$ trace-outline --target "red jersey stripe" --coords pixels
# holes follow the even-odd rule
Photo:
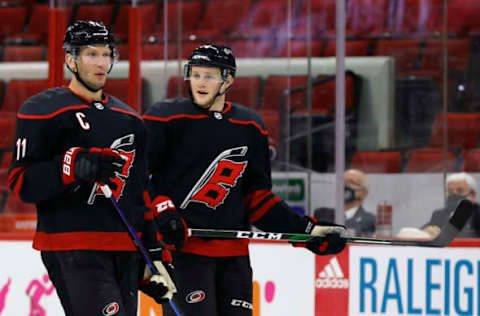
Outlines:
[[[208,116],[203,114],[197,115],[179,114],[180,115],[176,115],[168,117],[163,118],[152,116],[147,115],[142,117],[147,120],[160,121],[169,121],[171,120],[184,118],[199,119],[208,118]]]
[[[267,135],[268,135],[268,132],[261,127],[257,122],[253,121],[244,121],[236,120],[229,118],[228,120],[233,123],[235,124],[252,125],[253,125],[259,129],[262,134]]]
[[[85,108],[89,108],[89,106],[87,105],[72,105],[74,106],[69,106],[61,109],[52,113],[44,115],[27,115],[19,113],[17,115],[18,118],[25,119],[48,119],[67,111],[72,110],[76,110]]]
[[[131,115],[136,117],[140,119],[142,119],[141,116],[140,116],[136,113],[126,110],[114,107],[109,108],[113,111],[115,111]]]
[[[281,198],[277,196],[274,196],[254,212],[249,215],[249,218],[250,222],[254,222],[258,220],[268,211],[276,204],[281,201]]]
[[[15,196],[20,199],[20,191],[23,184],[24,171],[25,172],[26,171],[26,167],[17,167],[11,171],[8,177],[8,185],[11,189]],[[18,181],[13,185],[15,181],[16,180]]]

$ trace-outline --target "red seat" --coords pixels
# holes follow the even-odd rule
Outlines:
[[[309,76],[278,76],[274,75],[268,77],[264,86],[261,101],[260,109],[265,110],[273,110],[278,111],[280,108],[282,100],[282,96],[284,92],[287,88],[291,88],[302,85],[306,85],[308,81]],[[305,105],[306,95],[306,90],[290,95],[290,108],[297,108],[301,107]]]
[[[226,100],[236,103],[239,103],[250,108],[257,108],[259,103],[261,78],[259,77],[237,77],[234,81],[232,88],[227,92],[226,96]]]
[[[418,37],[432,36],[441,31],[442,25],[442,21],[441,16],[442,12],[443,0],[398,0],[398,1],[394,16],[394,20],[392,24],[392,31],[403,35],[407,37],[417,36]]]
[[[239,28],[247,22],[251,1],[251,0],[211,0],[206,3],[205,13],[202,16],[199,28],[200,31],[205,30],[215,30],[220,34],[228,33],[235,29]],[[219,19],[218,17],[225,17]]]
[[[46,59],[46,47],[42,45],[5,45],[3,52],[3,62],[14,62],[35,61],[41,61]]]
[[[277,57],[306,57],[308,48],[306,40],[295,40],[290,42],[288,41],[283,41],[281,45],[280,50]],[[323,42],[319,41],[311,41],[311,57],[318,57],[322,56]]]
[[[113,4],[101,3],[82,3],[77,5],[76,12],[74,8],[74,20],[83,20],[102,21],[107,27],[111,27],[113,16]]]
[[[0,164],[0,170],[6,170],[10,168],[11,163],[12,159],[12,155],[13,155],[12,151],[8,151],[3,153]]]
[[[182,26],[182,30],[184,33],[193,30],[197,28],[202,10],[202,5],[200,1],[183,1],[181,5]],[[167,24],[168,30],[169,35],[173,36],[177,33],[178,25],[178,1],[172,2],[170,1],[168,4],[167,14],[168,14]],[[164,26],[164,15],[163,10],[160,17],[159,30],[157,37],[163,38]]]
[[[367,56],[369,51],[370,42],[367,40],[349,40],[345,42],[345,56]],[[336,55],[336,40],[330,40],[327,44],[323,53],[323,56],[327,57]]]
[[[13,34],[23,32],[27,19],[28,7],[24,5],[12,5],[6,6],[0,6],[0,21],[2,21],[0,24],[0,38],[2,38]]]
[[[119,99],[125,103],[128,104],[128,79],[115,79],[111,78],[106,81],[106,83],[104,87],[104,91],[108,94],[112,95]]]
[[[148,44],[149,43],[142,45],[142,59],[145,60],[161,60],[165,59],[164,53],[165,45],[162,43],[156,43]],[[166,59],[175,59],[177,58],[177,54],[176,47],[174,44],[169,43],[167,49],[168,58]]]
[[[170,99],[170,98],[174,98],[179,97],[179,85],[181,86],[182,92],[181,96],[186,97],[190,96],[189,95],[186,83],[185,82],[182,77],[171,76],[169,79],[167,87],[167,92],[166,97]]]
[[[354,154],[350,163],[350,168],[358,169],[368,173],[399,173],[401,170],[402,157],[400,151],[358,151],[354,153]]]
[[[477,0],[449,0],[448,3],[448,29],[450,33],[454,34],[458,37],[462,37],[467,35],[472,32],[477,34],[480,29],[480,2]]]
[[[405,172],[410,173],[425,173],[448,172],[453,172],[455,168],[456,158],[453,152],[443,152],[442,149],[436,148],[424,148],[411,151],[407,155],[408,160],[405,168]]]
[[[203,44],[206,44],[200,41],[185,41],[183,42],[182,43],[182,57],[183,59],[187,59],[194,49]],[[234,53],[235,57],[239,57],[235,55],[235,51]]]
[[[231,40],[228,44],[231,48],[235,57],[238,58],[252,58],[269,57],[273,56],[274,46],[274,41],[267,39],[262,40],[252,39],[234,39],[236,40]]]
[[[0,149],[3,149],[12,150],[16,131],[15,130],[16,122],[16,118],[14,117],[1,117],[0,115]]]
[[[139,9],[141,16],[141,30],[143,34],[147,33],[151,33],[156,30],[157,22],[157,18],[159,15],[159,6],[157,2],[150,3],[142,3],[138,4],[137,8]],[[114,29],[115,36],[119,36],[123,38],[128,38],[129,26],[129,10],[132,6],[128,3],[123,3],[118,6],[118,13],[115,19],[114,26],[113,31]]]
[[[448,66],[449,70],[455,70],[463,73],[466,69],[471,55],[471,39],[450,39],[447,41],[448,61]],[[422,69],[427,70],[435,70],[440,71],[443,67],[443,50],[444,48],[442,39],[428,39],[422,52],[421,65]]]
[[[430,147],[443,147],[444,143],[444,128],[446,122],[447,127],[447,135],[448,147],[452,149],[458,148],[465,149],[473,148],[477,147],[479,134],[480,134],[480,113],[447,113],[447,123],[445,120],[445,114],[442,112],[437,115],[432,128],[432,134],[430,140]]]
[[[476,149],[471,149],[464,152],[464,157],[463,161],[462,170],[468,172],[480,172],[480,148],[474,148]]]
[[[395,64],[395,69],[397,73],[407,72],[418,68],[418,66],[420,55],[420,49],[421,43],[417,40],[378,40],[375,46],[373,53],[374,56],[390,56],[394,58]]]
[[[254,3],[249,13],[248,21],[240,28],[232,32],[232,36],[239,37],[248,37],[263,38],[276,30],[285,23],[287,15],[287,9],[286,2],[282,0],[258,0],[258,2]]]
[[[276,151],[278,151],[279,137],[280,128],[279,126],[280,124],[279,115],[277,111],[267,110],[259,110],[258,112],[262,118],[262,120],[263,120],[268,133],[269,146],[270,146],[274,147]]]
[[[335,0],[322,0],[318,1],[312,0],[310,6],[310,12],[307,11],[308,8],[307,1],[303,1],[297,16],[293,11],[294,20],[292,22],[293,26],[292,33],[295,36],[306,36],[307,30],[308,14],[310,14],[312,37],[326,31],[335,29]],[[281,29],[285,34],[286,28]]]
[[[320,83],[314,84],[312,94],[312,113],[333,115],[336,102],[335,96],[336,90],[336,80],[334,76],[318,76],[315,81]],[[354,76],[347,73],[345,77],[345,109],[348,110],[354,107],[355,101],[355,81]],[[297,109],[297,112],[306,111],[306,107],[304,106]]]
[[[388,22],[390,5],[390,0],[350,0],[347,5],[346,28],[348,30],[354,34],[362,36],[371,34],[372,33],[384,33],[388,26]]]
[[[13,79],[7,84],[5,96],[4,103],[0,110],[3,113],[16,113],[23,102],[25,102],[28,98],[45,90],[48,88],[48,80],[21,80]]]

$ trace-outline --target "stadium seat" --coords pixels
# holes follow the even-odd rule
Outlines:
[[[459,37],[463,37],[467,36],[472,33],[475,33],[472,35],[478,35],[478,31],[480,30],[480,2],[477,0],[449,0],[448,3],[448,30],[450,34]]]
[[[455,70],[464,74],[471,55],[471,40],[467,38],[462,39],[449,39],[447,43],[448,59],[448,66],[449,70]],[[424,70],[435,70],[440,71],[443,67],[443,41],[440,39],[428,39],[423,50],[421,61],[421,68]]]
[[[0,149],[8,150],[12,150],[14,141],[15,134],[16,118],[14,117],[4,117],[0,116]]]
[[[43,45],[5,45],[3,48],[3,55],[2,62],[18,62],[35,61],[39,61],[46,60],[46,47]]]
[[[448,147],[451,149],[468,149],[478,147],[478,143],[480,132],[480,113],[447,113],[447,120],[445,123],[445,116],[443,112],[440,112],[435,119],[432,129],[432,134],[430,140],[430,147],[444,147],[444,127],[446,123]]]
[[[48,80],[25,80],[13,79],[7,83],[4,101],[3,105],[0,109],[1,113],[16,113],[23,102],[30,97],[34,95],[39,93],[48,88]]]
[[[108,94],[112,95],[116,97],[122,101],[128,104],[128,79],[115,79],[111,78],[106,81],[106,83],[104,87],[104,91]]]
[[[249,14],[248,21],[231,34],[234,38],[261,38],[265,40],[282,25],[286,21],[287,13],[287,9],[286,2],[282,0],[259,0],[253,4]]]
[[[187,59],[194,49],[203,44],[205,44],[204,42],[200,41],[185,41],[183,42],[182,43],[182,48],[181,46],[182,52],[182,57],[183,59]],[[237,57],[239,56],[234,55]],[[235,55],[235,50],[234,53]]]
[[[370,41],[366,40],[349,40],[345,42],[345,56],[365,56],[369,55]],[[329,40],[324,50],[323,55],[325,57],[330,57],[336,55],[336,40]]]
[[[171,76],[169,79],[167,87],[167,91],[166,95],[168,99],[173,98],[179,97],[178,90],[179,92],[179,84],[181,85],[182,89],[182,96],[184,97],[188,97],[188,93],[187,86],[184,81],[182,77]]]
[[[226,100],[232,102],[239,103],[247,107],[255,109],[257,108],[259,104],[260,93],[261,77],[238,77],[234,79],[234,83],[232,87],[228,92],[226,96]]]
[[[164,53],[165,45],[162,43],[147,43],[142,46],[142,59],[145,60],[161,60],[165,59]],[[176,59],[177,57],[177,53],[175,44],[171,43],[168,43],[167,52],[168,56],[168,59]]]
[[[76,5],[73,11],[74,20],[87,20],[102,21],[107,27],[111,27],[112,22],[113,18],[113,9],[114,9],[113,5],[105,2],[91,3],[87,2],[83,2]]]
[[[202,11],[202,3],[199,1],[183,1],[181,5],[182,27],[183,34],[188,32],[197,28],[200,18]],[[168,17],[167,21],[168,34],[173,37],[177,33],[178,25],[178,18],[177,20],[178,12],[178,1],[172,2],[170,1],[168,4],[168,9],[167,13]],[[164,25],[164,15],[163,9],[160,18],[159,27],[159,31],[156,35],[163,39]]]
[[[395,70],[397,74],[404,73],[418,68],[420,56],[420,52],[421,42],[418,40],[406,40],[378,40],[373,51],[373,56],[393,56],[395,63]]]
[[[0,6],[0,21],[3,21],[0,24],[0,39],[11,35],[17,33],[23,32],[27,19],[28,7],[24,5],[16,5],[12,4],[5,6]]]
[[[228,42],[228,44],[231,47],[236,58],[252,58],[269,57],[273,56],[274,50],[274,44],[273,40],[269,39],[260,40],[256,39],[234,39]]]
[[[159,6],[157,2],[152,2],[150,3],[139,3],[137,7],[141,13],[141,28],[142,34],[152,33],[156,30],[157,22],[157,18],[159,15]],[[129,26],[129,10],[132,6],[128,3],[120,3],[117,8],[118,12],[115,20],[113,29],[115,36],[119,36],[122,38],[128,38]]]
[[[389,22],[389,16],[390,2],[393,6],[393,1],[385,0],[350,0],[347,4],[346,29],[357,36],[366,36],[374,34],[379,34],[383,33],[387,30]]]
[[[307,0],[312,2],[310,4],[310,11],[311,29],[310,29],[313,38],[317,38],[322,32],[335,29],[335,0]],[[293,27],[292,32],[293,36],[298,37],[304,37],[307,35],[308,9],[307,1],[303,0],[301,6],[297,15],[293,12],[294,19],[292,22]],[[284,32],[287,31],[285,27],[279,29]]]
[[[11,152],[13,151],[5,151],[1,157],[0,168],[0,170],[8,170],[10,167],[11,162],[13,153]]]
[[[396,33],[397,38],[399,35],[405,38],[418,37],[429,37],[438,35],[442,28],[441,11],[443,4],[443,0],[398,0],[394,15],[392,26],[392,32]]]
[[[215,30],[220,35],[231,32],[233,30],[239,28],[247,22],[249,12],[251,4],[251,0],[211,0],[206,3],[205,13],[202,16],[199,27],[196,31]],[[218,17],[225,17],[219,19]]]
[[[439,148],[420,148],[422,149],[411,150],[407,155],[407,162],[405,168],[405,173],[430,173],[447,172],[451,172],[455,171],[456,158],[453,152],[444,152]]]
[[[261,101],[260,109],[265,110],[273,110],[278,111],[280,108],[282,100],[282,96],[284,92],[287,88],[293,88],[297,86],[306,85],[309,77],[307,76],[288,76],[274,75],[268,77],[264,86]],[[306,98],[306,91],[301,91],[290,96],[290,108],[298,108],[304,106]]]
[[[312,113],[328,115],[332,115],[333,117],[336,102],[335,95],[336,80],[334,76],[324,76],[320,75],[315,80],[312,92]],[[355,79],[352,73],[347,73],[345,77],[345,109],[348,110],[354,107],[355,102],[359,102],[355,98]],[[306,111],[306,107],[304,106],[295,110],[297,113]]]
[[[277,57],[306,57],[307,55],[308,44],[306,40],[296,40],[290,41],[286,40],[281,42],[281,46],[277,55]],[[318,57],[322,56],[323,42],[319,41],[311,41],[311,57]]]
[[[464,153],[463,159],[462,170],[466,172],[480,172],[480,148],[476,148],[474,149],[466,150]]]
[[[401,172],[402,159],[402,155],[400,151],[356,151],[353,156],[349,168],[358,169],[368,173],[397,173]]]

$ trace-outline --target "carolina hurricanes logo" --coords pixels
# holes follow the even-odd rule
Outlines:
[[[113,302],[104,307],[102,311],[103,315],[108,316],[114,315],[118,313],[119,309],[119,304],[115,302]]]
[[[230,149],[224,151],[215,158],[186,197],[180,206],[181,209],[185,209],[191,201],[202,203],[214,210],[218,205],[222,204],[230,192],[230,188],[234,187],[243,173],[247,165],[248,161],[236,162],[226,158],[228,158],[237,156],[244,157],[249,147],[243,146]]]
[[[130,169],[132,167],[135,157],[135,150],[127,151],[120,148],[127,146],[134,145],[134,134],[130,134],[115,140],[110,147],[110,148],[118,150],[123,157],[127,159],[121,172],[122,173],[117,173],[115,178],[111,179],[112,182],[116,184],[116,188],[111,188],[114,196],[118,201],[122,195],[125,186],[125,182],[129,175]],[[103,195],[99,185],[95,183],[87,203],[89,204],[93,204],[96,196],[99,195]]]
[[[205,292],[201,290],[197,290],[190,293],[186,296],[186,302],[191,304],[196,303],[198,303],[204,300],[206,296]]]

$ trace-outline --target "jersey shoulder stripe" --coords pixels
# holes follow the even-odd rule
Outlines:
[[[71,93],[68,89],[62,88],[53,88],[44,91],[29,98],[23,103],[18,112],[18,118],[35,119],[47,119],[69,110],[73,110],[88,107],[88,106]]]
[[[268,134],[264,123],[262,119],[258,113],[254,110],[244,106],[236,103],[227,102],[231,104],[232,109],[230,110],[232,114],[228,119],[231,123],[237,124],[252,125],[259,129],[262,134],[266,135]]]
[[[208,118],[208,115],[201,109],[197,106],[192,103],[191,100],[184,98],[177,98],[173,99],[168,99],[154,104],[149,107],[145,113],[143,117],[145,120],[164,121],[169,121],[182,118],[197,119]]]
[[[142,119],[139,113],[116,97],[112,96],[113,95],[108,95],[109,104],[111,110],[135,116],[141,120]]]

